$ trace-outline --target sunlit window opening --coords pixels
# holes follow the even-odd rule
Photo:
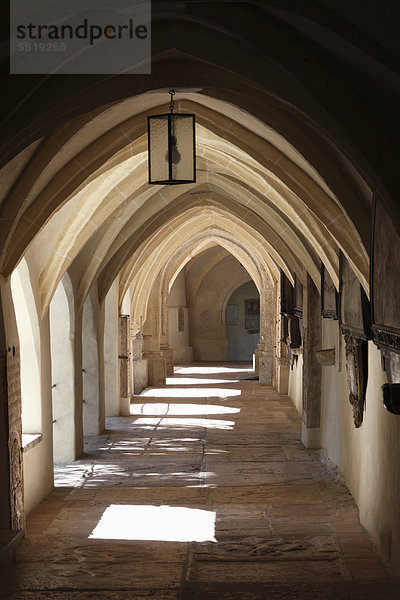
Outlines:
[[[97,539],[140,540],[147,541],[204,542],[208,541],[215,542],[215,528],[216,512],[182,507],[135,505],[110,505],[105,511],[98,524],[88,538]]]

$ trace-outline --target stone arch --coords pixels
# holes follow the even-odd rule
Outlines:
[[[280,169],[276,174],[275,180],[276,179],[284,180],[288,173],[290,173],[292,169],[298,170],[297,176],[293,173],[290,177],[290,183],[287,179],[287,184],[293,185],[293,182],[301,179],[308,178],[306,182],[302,182],[301,186],[298,188],[300,195],[304,195],[306,189],[307,190],[309,201],[315,203],[310,205],[312,211],[318,213],[320,211],[321,218],[326,219],[321,212],[320,206],[324,206],[328,200],[329,194],[326,193],[325,188],[321,179],[318,185],[316,183],[304,169],[302,172],[292,159],[292,165],[291,169],[285,167],[284,161],[289,159],[285,158],[284,154],[278,152],[278,153],[273,162],[272,157],[269,161],[269,165],[276,169]],[[124,196],[120,194],[120,193],[116,177],[118,178],[119,168],[118,166],[123,159],[120,155],[116,163],[111,160],[110,164],[104,163],[104,165],[96,169],[99,171],[98,179],[101,176],[105,186],[110,185],[114,185],[114,194],[120,195],[120,199],[123,200]],[[346,239],[346,235],[353,235],[353,242],[355,241],[358,243],[356,239],[350,230],[346,231],[345,223],[347,218],[344,212],[342,216],[344,220],[339,221],[338,218],[339,214],[337,211],[337,205],[334,209],[336,200],[330,199],[332,212],[329,221],[332,227],[337,229],[337,235],[343,239],[342,245],[346,246],[349,253],[352,245]],[[96,224],[90,218],[90,213],[85,213],[79,210],[79,214],[76,212],[72,225],[75,230],[80,221],[87,223],[86,227],[90,227],[84,237],[75,235],[77,242],[79,237],[83,240],[88,239],[87,236],[92,232],[100,225],[101,221]],[[231,138],[235,140],[243,139],[252,134],[246,129],[246,136],[242,136],[241,126],[237,124],[229,129],[228,124],[225,125],[220,127],[220,133],[224,132],[224,135],[230,135],[235,137]],[[362,250],[360,255],[353,255],[353,260],[359,263],[358,269],[364,279],[363,283],[366,284],[365,278],[367,275],[368,267],[367,262],[365,265],[366,255],[362,259]],[[47,271],[52,274],[51,277],[54,277],[55,274],[58,278],[62,276],[63,269],[67,268],[70,262],[64,263],[64,267],[49,264]],[[68,248],[59,247],[55,256],[63,255],[66,256],[70,256],[69,261],[73,259],[73,253],[69,252]],[[249,144],[252,153],[258,152],[259,156],[263,157],[265,153],[257,150],[260,143],[268,143],[265,139],[263,142]],[[201,108],[202,105],[197,105],[198,110],[204,112],[209,111],[210,115],[207,122],[212,120],[213,113],[205,107]],[[86,206],[90,207],[91,203],[88,199],[88,190],[85,189],[86,194],[85,195]],[[106,142],[102,137],[100,142],[108,148],[111,145],[104,143]],[[321,194],[325,195],[325,201],[321,202],[319,197]],[[132,171],[130,163],[125,167],[129,172]],[[50,184],[55,187],[56,185],[56,179]],[[219,112],[219,119],[227,118],[222,116]],[[48,196],[51,192],[51,187],[46,193]],[[114,145],[117,139],[114,132]],[[97,190],[97,194],[93,194],[91,195],[100,197]],[[51,288],[48,288],[48,294],[51,294]],[[70,239],[71,236],[67,236],[63,239]],[[141,168],[144,174],[145,172],[143,165]],[[187,106],[190,107],[190,102],[187,102]],[[345,230],[346,232],[344,239],[343,237]],[[90,149],[93,154],[93,148],[90,148]],[[53,286],[58,282],[54,281]],[[241,145],[241,151],[243,151],[243,147]],[[277,161],[277,156],[281,158]],[[88,185],[92,185],[89,180]],[[31,204],[33,210],[34,204]],[[185,103],[183,99],[181,103]],[[133,160],[132,156],[129,160]],[[28,212],[26,217],[28,220]],[[23,235],[19,239],[23,239]],[[17,236],[17,229],[15,234]],[[66,173],[62,176],[65,177]],[[143,117],[143,114],[139,116]],[[83,159],[83,156],[79,158]],[[34,201],[38,203],[38,200]],[[30,210],[29,206],[27,210]]]
[[[22,412],[22,433],[36,434],[42,432],[41,371],[40,326],[37,312],[37,308],[33,290],[31,284],[31,279],[28,264],[23,258],[11,276],[11,286],[19,337],[21,362],[21,390]]]

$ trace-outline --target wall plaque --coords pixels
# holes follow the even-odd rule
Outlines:
[[[288,319],[289,321],[289,334],[287,340],[287,342],[291,349],[295,349],[300,348],[301,344],[300,320],[300,319],[297,315]]]
[[[400,353],[400,237],[390,217],[381,203],[375,199],[374,206],[373,233],[372,250],[371,275],[372,334],[374,342],[381,348]]]
[[[321,313],[324,318],[329,318],[338,319],[338,315],[339,295],[335,287],[332,279],[325,267],[323,263],[321,263]]]
[[[352,406],[354,424],[357,429],[362,425],[365,402],[368,373],[368,354],[367,341],[345,334],[345,347],[347,379],[349,391],[349,401]]]
[[[251,330],[254,332],[258,332],[260,327],[260,299],[244,299],[245,309],[245,330]]]
[[[283,314],[294,315],[295,303],[294,288],[288,278],[285,274],[281,268],[280,272],[281,280],[281,313]]]
[[[294,279],[295,283],[294,288],[294,292],[295,304],[294,311],[295,315],[296,315],[301,318],[303,314],[303,286],[297,275],[295,273]]]
[[[347,334],[359,339],[367,340],[371,338],[370,319],[370,306],[366,294],[345,256],[340,251],[339,262],[339,321],[342,334]]]

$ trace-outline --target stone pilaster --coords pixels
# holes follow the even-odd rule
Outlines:
[[[162,355],[166,362],[166,372],[167,376],[172,376],[174,373],[174,352],[172,348],[170,348],[168,344],[162,344],[160,347],[160,351]]]
[[[274,343],[274,310],[273,287],[272,282],[268,281],[262,290],[260,296],[260,342],[255,353],[255,366],[258,366],[259,382],[266,385],[272,385],[273,379]]]
[[[153,386],[166,385],[166,361],[160,352],[153,351],[155,352],[149,352],[143,353],[143,358],[147,359],[148,373],[148,386]]]
[[[1,370],[1,377],[3,381],[3,393],[8,405],[5,412],[8,422],[6,428],[8,431],[7,439],[9,472],[10,477],[9,484],[10,528],[13,531],[20,531],[25,529],[25,519],[23,493],[23,469],[22,446],[21,400],[20,371],[20,357],[19,346],[10,346],[6,350],[2,350],[0,354]]]
[[[321,386],[322,368],[316,357],[316,351],[321,349],[321,332],[320,295],[312,279],[305,270],[303,294],[303,398],[302,421],[302,443],[307,447],[312,448],[316,448],[320,446],[320,418],[321,396]]]
[[[130,380],[129,357],[130,351],[130,317],[127,315],[120,315],[119,356],[120,384],[120,414],[127,417],[130,413],[130,391],[131,387]]]

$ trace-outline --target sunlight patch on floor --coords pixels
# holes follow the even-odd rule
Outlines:
[[[241,409],[219,405],[188,404],[160,403],[152,403],[138,404],[134,404],[131,404],[130,411],[131,415],[200,415],[223,414],[228,414],[239,413]]]
[[[88,538],[93,539],[107,539],[130,540],[184,542],[203,542],[210,541],[215,542],[215,528],[216,512],[182,507],[135,505],[110,505],[103,514],[98,524]]]
[[[235,381],[235,379],[223,379],[186,377],[173,377],[166,377],[166,385],[211,385],[220,384],[231,383]]]
[[[198,366],[193,366],[191,367],[176,367],[175,372],[179,374],[199,374],[203,375],[210,374],[229,373],[242,372],[250,372],[254,370],[250,367],[242,368],[222,366],[213,366],[215,367],[205,366],[202,367]]]
[[[216,419],[205,419],[177,418],[163,417],[160,422],[160,418],[143,417],[139,417],[134,420],[134,426],[142,428],[157,427],[158,430],[163,429],[167,429],[173,427],[177,429],[182,429],[194,427],[222,429],[234,429],[235,421]]]
[[[188,397],[186,398],[195,397],[215,397],[224,398],[241,395],[241,390],[234,389],[214,388],[205,388],[201,389],[193,388],[181,388],[176,389],[169,387],[167,388],[153,388],[147,389],[140,394],[140,397],[158,397],[171,398]]]

